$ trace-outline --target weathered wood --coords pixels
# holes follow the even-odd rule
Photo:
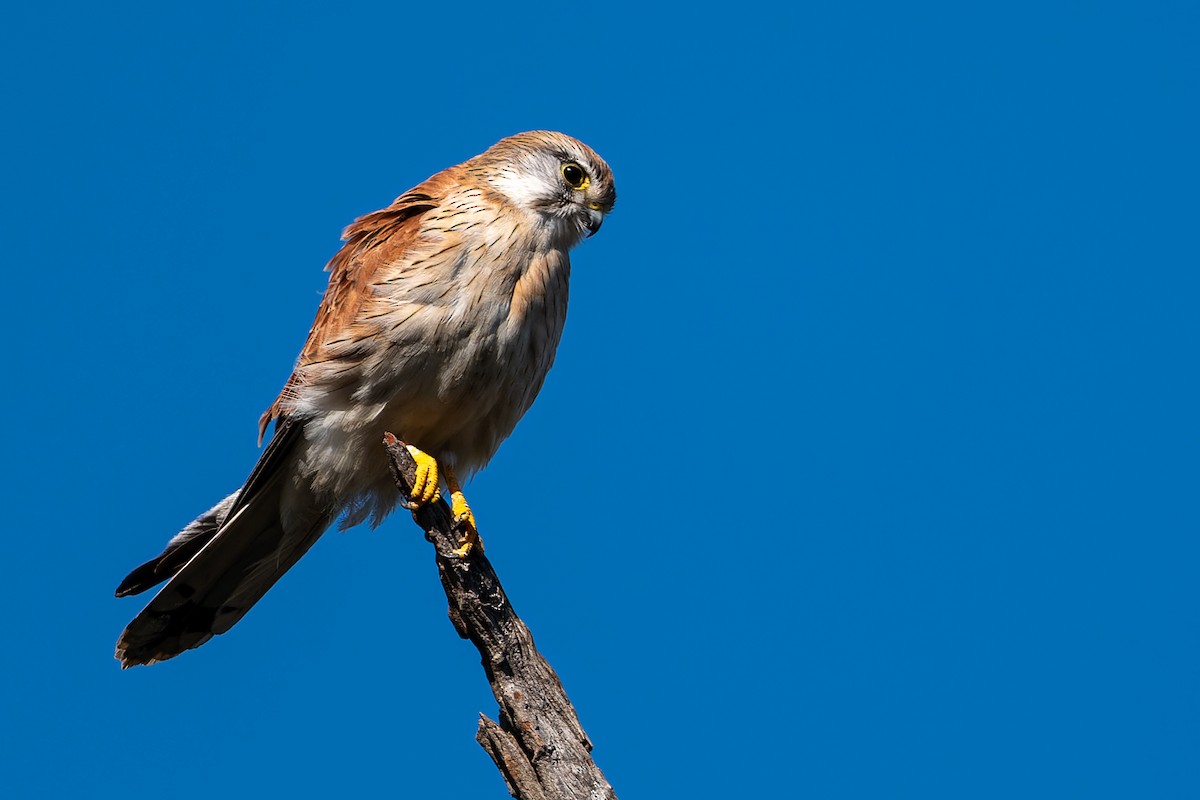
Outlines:
[[[496,764],[514,797],[524,800],[615,800],[615,793],[589,755],[592,746],[556,673],[538,652],[529,629],[516,614],[484,552],[477,546],[464,558],[453,554],[462,536],[455,528],[448,505],[441,499],[413,511],[413,518],[434,546],[439,574],[449,605],[449,616],[460,636],[473,642],[482,657],[482,664],[499,706],[498,724],[481,714],[476,738]],[[392,471],[402,496],[408,497],[414,482],[415,464],[405,445],[389,432],[384,441]]]

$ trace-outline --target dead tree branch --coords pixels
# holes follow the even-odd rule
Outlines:
[[[499,705],[499,723],[481,714],[476,738],[501,771],[512,795],[520,800],[616,800],[616,795],[590,756],[592,746],[556,673],[535,648],[531,633],[513,609],[489,561],[479,547],[464,558],[452,554],[461,537],[455,528],[448,505],[441,499],[413,511],[413,517],[435,549],[437,567],[449,605],[449,616],[460,636],[470,640],[479,651],[487,678]],[[405,498],[412,490],[416,465],[404,444],[388,432],[384,441],[396,485]]]

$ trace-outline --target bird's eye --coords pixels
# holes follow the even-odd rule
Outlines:
[[[562,175],[566,183],[572,188],[577,190],[586,188],[589,182],[588,176],[586,172],[581,166],[574,162],[567,162],[561,166]]]

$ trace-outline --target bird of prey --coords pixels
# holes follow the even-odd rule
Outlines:
[[[532,131],[505,138],[475,158],[440,172],[396,199],[390,206],[359,218],[344,231],[344,245],[328,264],[329,283],[291,378],[260,420],[260,440],[274,421],[273,437],[244,485],[186,526],[157,557],[134,569],[116,590],[119,598],[168,582],[120,635],[115,653],[124,668],[169,659],[229,630],[338,518],[343,529],[368,520],[377,525],[400,500],[380,443],[386,430],[407,441],[419,467],[411,504],[432,502],[445,482],[456,518],[468,533],[458,553],[465,557],[479,538],[459,482],[485,465],[534,400],[552,364],[566,318],[571,248],[597,231],[617,198],[611,170],[602,158],[582,142],[559,132]]]

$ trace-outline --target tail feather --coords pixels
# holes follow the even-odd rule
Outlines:
[[[331,510],[323,506],[309,489],[299,488],[291,478],[298,460],[277,434],[244,488],[219,503],[174,537],[160,556],[134,570],[117,591],[119,596],[144,590],[172,575],[171,579],[126,628],[117,642],[116,656],[125,667],[162,661],[207,642],[212,636],[228,631],[318,539],[332,521]]]

